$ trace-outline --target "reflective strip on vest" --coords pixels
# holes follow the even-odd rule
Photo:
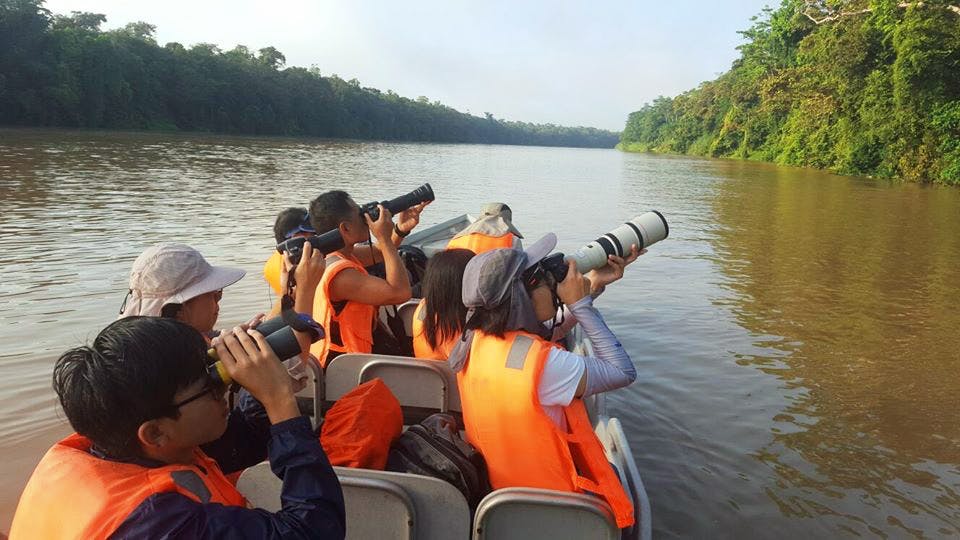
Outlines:
[[[177,470],[170,473],[172,479],[177,486],[189,492],[198,498],[200,502],[205,504],[210,502],[211,498],[211,493],[200,477],[195,471],[189,470]]]
[[[506,359],[505,367],[513,369],[523,370],[527,357],[528,353],[534,342],[532,338],[526,335],[521,334],[515,338]]]

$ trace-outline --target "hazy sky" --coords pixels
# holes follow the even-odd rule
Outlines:
[[[242,43],[253,50],[272,45],[285,54],[288,65],[317,66],[324,75],[336,74],[345,79],[358,78],[363,85],[393,91],[411,98],[423,95],[463,111],[479,115],[488,111],[500,118],[567,125],[586,125],[621,131],[628,113],[659,95],[674,95],[726,71],[737,54],[738,34],[770,0],[675,0],[671,2],[644,0],[543,1],[461,0],[191,0],[135,1],[127,0],[48,0],[45,5],[56,14],[83,10],[107,15],[106,30],[140,20],[156,25],[159,44],[211,42],[226,50]]]

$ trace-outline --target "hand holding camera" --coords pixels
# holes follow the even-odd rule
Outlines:
[[[567,267],[567,271],[564,280],[559,283],[557,287],[557,295],[562,302],[568,306],[573,304],[590,294],[591,282],[576,269],[576,264],[573,260],[566,261]]]
[[[608,260],[606,265],[592,270],[585,274],[591,283],[591,294],[595,296],[600,292],[608,285],[622,278],[624,274],[625,267],[635,261],[640,255],[645,254],[647,250],[639,250],[636,244],[633,244],[630,249],[630,253],[625,259],[616,255],[609,255]]]
[[[397,231],[404,236],[410,233],[419,223],[420,219],[420,215],[425,207],[433,201],[425,201],[398,213],[396,223]]]
[[[305,242],[302,247],[302,251],[299,263],[293,263],[290,251],[283,253],[283,271],[280,276],[281,284],[281,291],[287,291],[287,281],[290,269],[295,267],[294,276],[298,291],[313,292],[319,284],[325,269],[325,255],[319,250],[314,248],[311,243]]]
[[[377,218],[373,218],[371,213],[364,213],[363,216],[369,227],[372,235],[382,246],[394,246],[392,238],[393,228],[392,213],[382,205],[378,205]]]

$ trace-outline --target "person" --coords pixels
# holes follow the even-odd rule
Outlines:
[[[400,213],[396,225],[389,210],[378,204],[379,218],[374,222],[345,191],[331,191],[322,194],[312,201],[309,209],[311,222],[318,235],[338,229],[344,239],[344,248],[327,256],[327,268],[315,293],[312,315],[327,331],[327,338],[316,343],[310,349],[324,367],[333,357],[346,352],[370,353],[373,349],[373,328],[377,308],[382,305],[399,304],[411,298],[411,287],[408,274],[398,253],[397,247],[419,222],[421,212],[428,203],[422,203]],[[383,261],[385,272],[385,278],[370,275],[365,268]],[[376,243],[361,247],[355,244],[370,241],[371,236],[376,239]]]
[[[413,315],[412,327],[414,356],[423,359],[446,360],[461,334],[467,310],[461,299],[463,270],[473,255],[473,251],[453,248],[436,254],[430,259],[423,281],[423,296]],[[645,251],[639,251],[634,244],[626,259],[610,255],[606,266],[590,271],[587,275],[591,285],[590,295],[595,299],[604,291],[606,286],[620,279],[623,275],[625,267],[635,261]],[[542,322],[553,327],[552,342],[562,339],[577,323],[576,317],[567,307],[563,307],[555,316]],[[554,327],[553,323],[558,316],[561,322]]]
[[[455,235],[447,245],[447,249],[468,249],[478,254],[497,248],[521,248],[521,241],[523,237],[512,223],[512,211],[509,206],[503,203],[488,203],[482,207],[480,217],[473,223]]]
[[[179,320],[193,327],[209,341],[219,333],[214,328],[219,318],[219,302],[224,288],[244,278],[245,270],[210,265],[199,251],[187,245],[170,243],[159,243],[147,248],[133,263],[129,280],[129,290],[122,307],[120,317],[141,316],[159,316]],[[301,264],[295,269],[294,310],[300,313],[311,313],[313,297],[325,268],[325,262],[321,253],[314,251],[308,243],[304,248]],[[283,361],[291,377],[297,381],[298,390],[307,384],[308,374],[304,363],[307,353]],[[311,345],[310,338],[304,334],[296,333],[302,350],[307,351]],[[247,328],[256,327],[264,316],[261,312],[242,325]],[[280,281],[285,285],[290,265],[289,258],[282,259],[284,270]]]
[[[446,360],[452,348],[460,337],[467,309],[461,301],[462,279],[464,270],[467,264],[474,256],[474,251],[454,248],[436,253],[428,262],[422,283],[423,297],[414,312],[412,330],[414,356],[421,359]]]
[[[274,229],[274,234],[277,245],[292,238],[313,236],[315,232],[310,222],[309,214],[306,208],[290,207],[280,212],[275,220]],[[274,293],[279,297],[285,292],[281,286],[282,274],[284,270],[283,257],[275,248],[270,257],[266,262],[263,270],[264,278]]]
[[[158,243],[147,248],[137,257],[132,266],[129,278],[129,289],[120,311],[120,317],[141,316],[160,316],[177,319],[191,326],[209,338],[213,338],[213,331],[219,315],[219,305],[223,289],[241,280],[246,272],[242,269],[210,265],[197,250],[187,245],[171,243]]]
[[[40,461],[21,495],[10,533],[12,539],[101,538],[343,538],[345,529],[344,501],[339,482],[307,419],[298,412],[289,376],[260,333],[238,327],[212,341],[229,375],[251,394],[244,408],[228,413],[224,386],[207,374],[207,344],[197,330],[175,319],[133,316],[117,320],[101,331],[91,345],[70,349],[56,361],[52,385],[75,433],[55,444]],[[261,461],[269,454],[271,468],[283,480],[278,512],[248,508],[245,499],[223,475]]]
[[[609,504],[620,528],[633,524],[633,507],[610,464],[587,416],[582,398],[632,384],[637,372],[626,352],[592,304],[591,284],[569,260],[567,277],[557,284],[551,273],[538,264],[556,246],[556,237],[551,232],[525,251],[501,248],[477,255],[465,266],[461,299],[468,310],[463,335],[451,352],[447,363],[457,373],[467,439],[485,458],[492,488],[528,487],[597,494]],[[594,356],[583,356],[563,350],[550,339],[553,332],[541,322],[554,319],[560,302],[567,305],[593,344]]]

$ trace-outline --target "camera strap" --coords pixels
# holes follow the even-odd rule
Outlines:
[[[325,337],[325,333],[324,328],[309,315],[297,312],[294,308],[295,302],[293,297],[296,284],[295,276],[296,264],[289,269],[287,283],[287,290],[281,299],[281,310],[280,315],[283,321],[295,331],[307,333],[311,336],[311,342],[314,342]]]

